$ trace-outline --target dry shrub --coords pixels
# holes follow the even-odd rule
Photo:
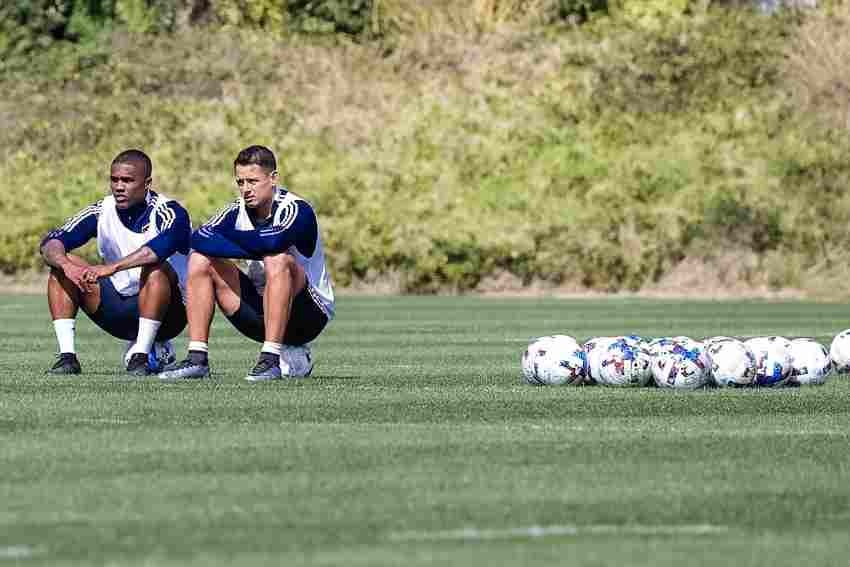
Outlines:
[[[514,23],[537,23],[551,19],[558,11],[558,0],[473,0],[469,1],[447,0],[374,0],[372,21],[373,31],[381,34],[388,32],[407,34],[425,31],[437,34],[482,31],[491,30],[502,25]]]
[[[791,86],[804,109],[834,125],[850,130],[850,2],[841,2],[829,10],[812,13],[801,27],[795,39],[789,46],[787,52],[787,75]]]

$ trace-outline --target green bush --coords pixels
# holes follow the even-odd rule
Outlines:
[[[475,289],[486,276],[508,271],[528,283],[537,280],[608,290],[637,289],[655,282],[686,257],[739,249],[755,256],[773,285],[806,283],[807,273],[835,282],[850,242],[849,143],[843,130],[815,130],[797,112],[780,73],[784,42],[796,30],[794,21],[734,11],[712,10],[699,16],[673,18],[660,27],[617,18],[591,18],[587,25],[500,30],[496,33],[422,35],[387,48],[386,42],[350,42],[237,30],[194,29],[156,36],[113,29],[107,43],[68,45],[48,51],[0,79],[0,88],[16,103],[0,131],[0,176],[12,189],[0,193],[0,215],[9,222],[0,237],[0,270],[11,272],[39,265],[36,244],[48,229],[106,191],[105,168],[115,153],[133,145],[147,150],[154,158],[156,187],[186,203],[196,226],[235,195],[229,166],[238,149],[250,143],[266,143],[279,154],[284,182],[316,205],[335,281],[342,285],[391,277],[407,292]]]

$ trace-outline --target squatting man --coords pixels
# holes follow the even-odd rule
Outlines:
[[[168,341],[181,333],[187,322],[184,300],[186,296],[187,264],[191,233],[189,214],[179,203],[154,191],[152,187],[153,166],[149,157],[141,150],[131,149],[120,153],[112,160],[109,177],[110,195],[86,207],[70,218],[60,227],[49,232],[41,242],[40,252],[50,269],[47,287],[48,304],[59,348],[59,357],[47,373],[55,375],[72,375],[81,373],[75,342],[76,316],[80,307],[94,323],[112,336],[129,341],[125,359],[127,372],[137,377],[157,371],[164,360],[151,356],[151,352],[171,353],[171,362],[174,358]],[[71,252],[95,237],[102,264],[90,264]]]
[[[277,159],[269,148],[255,145],[245,148],[235,158],[233,171],[240,196],[192,234],[191,245],[193,251],[188,262],[187,305],[189,332],[188,354],[185,360],[172,364],[158,375],[164,380],[203,378],[209,375],[208,343],[215,304],[242,334],[262,344],[257,362],[244,378],[250,381],[261,381],[308,376],[314,367],[308,343],[320,334],[334,315],[334,297],[331,280],[326,268],[323,247],[314,210],[307,201],[278,185]],[[248,261],[247,275],[232,260],[243,259]]]

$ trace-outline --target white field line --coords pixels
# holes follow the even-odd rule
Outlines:
[[[120,418],[78,418],[71,420],[71,423],[76,424],[94,424],[101,425],[99,424],[114,425],[127,425],[137,423],[139,422]]]
[[[627,524],[623,525],[590,524],[588,525],[558,525],[489,529],[467,528],[452,530],[394,532],[389,534],[389,539],[396,542],[415,541],[473,541],[574,536],[613,535],[663,536],[688,535],[704,536],[723,534],[729,531],[729,526],[704,524],[664,525]]]
[[[9,546],[0,547],[0,560],[12,560],[25,559],[33,556],[39,553],[43,553],[41,549],[36,549],[26,545],[15,545]]]
[[[843,437],[850,436],[850,432],[842,429],[801,430],[776,428],[764,429],[753,428],[746,430],[710,430],[676,431],[676,434],[685,437],[719,436],[724,437],[755,437],[765,435],[800,436],[834,436]],[[644,427],[630,429],[626,426],[586,426],[578,425],[562,426],[558,425],[550,428],[582,432],[586,431],[591,432],[636,433],[653,431],[654,432],[663,431],[653,427]],[[527,428],[535,430],[549,429],[549,427],[535,424],[531,424]]]
[[[832,514],[827,514],[819,516],[821,519],[834,520],[846,520],[850,519],[850,511],[843,512]]]

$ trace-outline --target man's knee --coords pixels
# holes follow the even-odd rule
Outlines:
[[[264,257],[264,266],[267,285],[273,285],[277,282],[289,281],[292,285],[291,290],[292,295],[296,295],[302,291],[306,285],[306,274],[303,268],[295,259],[291,254],[284,253]]]
[[[300,267],[292,255],[287,253],[279,253],[281,254],[270,255],[263,258],[264,266],[267,279],[271,279],[276,278],[295,275],[298,271]]]
[[[212,260],[208,257],[197,252],[192,252],[189,257],[188,266],[188,272],[189,276],[198,276],[209,275],[212,267]]]
[[[50,266],[49,273],[49,280],[58,281],[60,282],[67,279],[65,275],[63,270],[52,266]]]
[[[141,279],[142,286],[151,285],[165,285],[170,286],[177,282],[177,276],[172,267],[166,262],[142,266]]]

